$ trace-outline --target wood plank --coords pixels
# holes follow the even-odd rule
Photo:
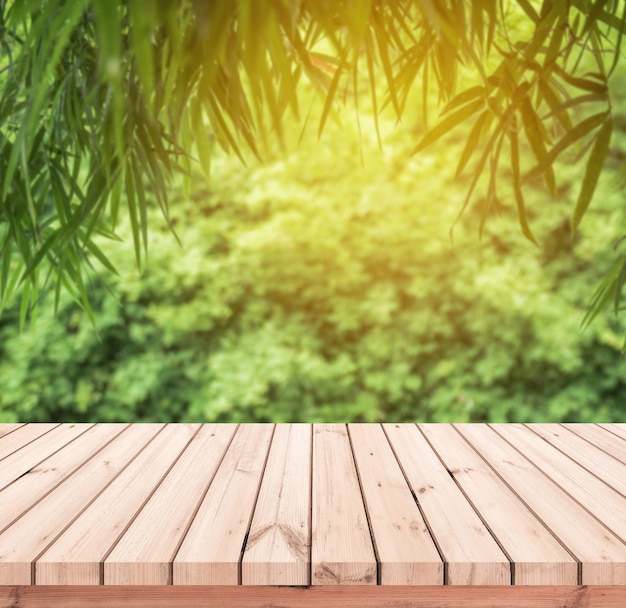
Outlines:
[[[311,477],[312,426],[307,424],[281,424],[276,427],[242,561],[242,585],[306,585],[310,584]]]
[[[5,435],[11,433],[25,425],[25,423],[0,423],[0,438]]]
[[[71,476],[64,481],[0,535],[0,584],[7,585],[35,584],[31,576],[31,565],[38,557],[55,539],[81,512],[117,475],[139,451],[156,433],[162,425],[135,424],[126,429]]]
[[[72,474],[87,460],[127,428],[128,424],[109,424],[86,427],[69,424],[67,429],[55,431],[55,440],[51,443],[47,441],[45,446],[41,446],[41,454],[37,454],[38,441],[29,445],[25,454],[21,450],[5,461],[7,468],[7,479],[21,471],[17,479],[0,491],[0,533],[4,530],[35,504]],[[4,470],[0,468],[0,477],[4,475]],[[51,449],[53,454],[46,458]],[[60,445],[62,449],[56,450]]]
[[[173,562],[173,585],[226,584],[239,585],[241,555],[249,529],[274,427],[268,424],[246,424],[239,427]]]
[[[459,487],[474,507],[515,565],[514,585],[575,585],[578,580],[578,566],[572,555],[566,551],[543,524],[495,473],[467,442],[462,439],[452,426],[445,424],[422,424],[419,428],[443,461],[448,478]]]
[[[568,424],[562,425],[582,437],[589,442],[597,446],[622,462],[626,464],[626,442],[617,429],[616,435],[610,427],[609,430],[599,425],[587,424]]]
[[[459,488],[451,478],[441,462],[417,427],[412,424],[385,424],[383,426],[399,462],[447,565],[446,584],[455,585],[491,585],[510,584],[511,578],[509,559],[502,551]]]
[[[626,546],[536,467],[530,463],[494,431],[482,425],[461,424],[455,426],[459,431],[556,536],[582,564],[582,584],[595,585],[626,584]]]
[[[530,608],[623,608],[626,603],[626,586],[611,586],[576,587],[572,586],[486,586],[317,586],[308,588],[261,586],[72,586],[26,586],[22,587],[0,587],[0,608],[249,608]]]
[[[208,488],[237,427],[233,424],[205,424],[201,429],[123,535],[104,561],[104,585],[117,585],[171,584],[171,563],[199,504]]]
[[[532,424],[526,426],[531,430],[565,454],[583,466],[592,473],[626,497],[626,465],[611,455],[585,440],[580,436],[559,424]]]
[[[381,426],[370,424],[350,424],[348,429],[374,544],[379,564],[379,583],[385,585],[423,585],[444,584],[444,566],[438,551]]]
[[[626,539],[626,501],[622,495],[573,460],[539,437],[526,427],[518,424],[500,424],[491,426],[498,434],[510,443],[529,461],[584,507],[609,530],[623,541]]]
[[[36,583],[43,585],[57,584],[72,585],[100,585],[100,563],[170,469],[199,429],[199,425],[178,424],[166,426],[126,468],[89,506],[36,562]]]
[[[599,426],[608,431],[626,440],[626,424],[620,424],[614,423],[612,424],[599,424]]]
[[[43,423],[39,424],[24,425],[17,428],[8,429],[4,432],[0,431],[0,460],[4,459],[18,450],[22,448],[38,438],[44,435],[59,425],[58,423]]]
[[[28,437],[19,436],[20,442],[5,454],[0,469],[0,490],[4,488],[39,465],[48,457],[64,447],[73,440],[90,429],[94,425],[88,424],[70,424],[66,425],[53,425],[43,433],[34,432],[38,425],[27,425],[25,429],[33,428]],[[3,439],[8,440],[13,434]]]
[[[377,581],[377,565],[346,426],[339,424],[315,424],[314,428],[313,443],[312,564],[312,585],[375,585]]]

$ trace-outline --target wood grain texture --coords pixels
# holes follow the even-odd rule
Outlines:
[[[44,433],[21,433],[17,437],[12,434],[5,438],[7,441],[11,439],[10,453],[5,454],[0,466],[0,489],[4,488],[16,480],[32,473],[34,468],[41,464],[44,460],[63,448],[82,434],[92,429],[93,425],[83,424],[59,425],[49,429]],[[18,438],[27,441],[18,449],[14,442]],[[23,427],[24,431],[32,428],[36,430],[39,425],[28,425]],[[98,428],[98,433],[107,434],[107,427]],[[116,425],[117,432],[121,432],[127,425]],[[72,462],[76,460],[75,456]]]
[[[0,533],[4,530],[67,478],[102,448],[127,428],[125,424],[113,424],[88,428],[87,432],[76,427],[66,429],[60,438],[62,448],[46,458],[51,447],[56,447],[47,442],[45,446],[40,446],[35,442],[29,445],[23,454],[21,449],[5,461],[6,471],[0,467],[0,477],[4,474],[9,478],[16,478],[0,492]],[[31,446],[35,446],[35,452],[31,454]],[[37,448],[41,449],[41,453],[37,454]],[[70,441],[72,435],[77,438]]]
[[[594,517],[494,431],[489,435],[478,425],[454,425],[459,431],[553,533],[582,563],[582,584],[598,585],[615,584],[626,584],[626,546]]]
[[[199,504],[208,488],[237,427],[233,425],[204,425],[137,516],[110,553],[106,557],[103,564],[105,585],[124,585],[171,584],[171,563]]]
[[[578,581],[578,568],[576,560],[554,537],[552,533],[502,480],[474,449],[450,425],[427,424],[418,426],[442,460],[449,478],[458,486],[480,515],[499,543],[515,564],[514,583],[518,585],[544,585],[548,584],[575,585]]]
[[[349,426],[349,431],[365,504],[378,560],[380,585],[422,585],[443,584],[444,570],[442,560],[385,435],[380,425],[354,424]]]
[[[34,584],[31,577],[31,565],[38,557],[115,477],[136,456],[139,451],[159,430],[159,425],[138,424],[126,429],[99,452],[16,521],[0,535],[0,584]]]
[[[624,498],[621,494],[584,468],[580,464],[558,450],[523,426],[515,424],[492,425],[496,432],[515,447],[522,455],[586,509],[594,514],[604,526],[624,542],[626,538],[626,512],[624,508]]]
[[[129,465],[89,506],[36,562],[36,584],[95,585],[100,584],[100,563],[127,527],[198,430],[200,425],[168,425],[152,439],[145,448]]]
[[[597,477],[618,491],[622,496],[626,497],[626,464],[617,459],[597,446],[586,441],[581,437],[567,428],[559,424],[534,424],[526,426],[531,430],[559,450],[583,466]]]
[[[0,438],[8,434],[13,432],[19,428],[26,425],[22,423],[0,423]]]
[[[600,424],[598,426],[623,439],[626,440],[626,424]]]
[[[353,585],[366,584],[375,585],[377,581],[377,565],[346,426],[338,424],[315,424],[313,440],[312,571],[312,584],[317,585]]]
[[[130,586],[70,586],[0,587],[0,608],[409,608],[623,608],[626,604],[626,587],[620,586],[419,586],[320,586],[307,588],[263,586]]]
[[[178,585],[219,584],[239,585],[239,565],[242,551],[249,528],[273,432],[275,426],[266,424],[249,424],[240,426],[198,510],[173,563],[173,584]]]
[[[386,424],[384,428],[400,464],[447,564],[447,583],[453,585],[495,585],[512,583],[509,561],[462,492],[416,426],[411,424]]]
[[[579,435],[589,442],[599,447],[624,463],[626,463],[626,430],[618,425],[612,425],[608,428],[601,425],[581,424],[563,424],[564,427]]]
[[[308,424],[277,425],[273,438],[242,562],[242,585],[306,585],[310,584],[311,474],[312,427]]]
[[[58,423],[42,423],[34,425],[24,425],[20,427],[12,428],[5,428],[4,432],[0,428],[0,461],[20,449],[22,449],[29,444],[58,426]]]
[[[556,425],[230,424],[85,424],[24,425],[0,426],[1,435],[0,484],[0,583],[22,591],[32,586],[68,588],[78,598],[76,587],[131,588],[177,586],[183,598],[198,585],[280,589],[284,585],[331,587],[329,601],[347,597],[341,589],[353,587],[425,589],[411,598],[418,601],[434,587],[449,588],[452,595],[441,595],[441,606],[455,606],[454,588],[488,588],[498,597],[498,587],[541,588],[558,584],[564,591],[582,583],[595,588],[626,584],[626,425]],[[237,597],[253,603],[254,597],[246,593]],[[305,593],[300,599],[323,597]]]

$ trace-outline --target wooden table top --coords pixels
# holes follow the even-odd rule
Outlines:
[[[341,424],[50,424],[0,425],[0,585],[626,585],[626,424],[553,425]]]

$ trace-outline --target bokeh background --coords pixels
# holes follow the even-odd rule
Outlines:
[[[20,330],[18,302],[0,316],[0,421],[484,421],[626,421],[626,366],[622,352],[626,327],[622,318],[608,311],[583,332],[580,324],[592,294],[613,259],[612,248],[624,231],[624,159],[626,148],[626,77],[619,71],[614,77],[611,92],[616,128],[600,185],[581,229],[572,238],[569,219],[580,185],[582,165],[566,154],[556,166],[559,196],[552,197],[539,180],[523,186],[537,247],[521,235],[509,175],[504,168],[498,178],[498,199],[480,235],[482,189],[459,218],[470,178],[454,179],[454,170],[472,124],[464,125],[417,156],[409,154],[424,131],[422,91],[413,91],[402,125],[384,112],[379,120],[383,146],[379,147],[366,94],[359,103],[357,121],[353,105],[339,107],[319,139],[316,127],[322,105],[312,89],[300,91],[311,109],[306,121],[285,118],[285,147],[269,143],[264,162],[225,155],[213,141],[210,180],[199,171],[171,185],[171,214],[180,244],[154,208],[147,265],[137,270],[130,227],[122,228],[123,242],[101,242],[119,275],[94,267],[88,288],[95,316],[95,324],[63,293],[56,314],[53,293],[43,297],[32,326]],[[532,152],[525,149],[524,168],[533,166]],[[434,122],[437,91],[432,91],[430,112]]]

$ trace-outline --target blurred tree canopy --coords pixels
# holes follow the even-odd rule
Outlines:
[[[136,261],[141,266],[147,249],[149,209],[155,201],[168,221],[171,216],[168,185],[174,174],[190,175],[196,162],[210,174],[213,143],[245,159],[251,154],[264,159],[271,139],[285,140],[284,121],[291,114],[307,123],[308,109],[301,107],[300,84],[305,78],[320,90],[321,107],[316,127],[321,134],[336,103],[349,98],[358,110],[367,99],[375,116],[390,109],[400,121],[410,108],[412,88],[437,89],[441,111],[436,121],[427,114],[428,103],[422,103],[424,130],[415,134],[414,155],[469,120],[473,125],[455,162],[457,174],[468,173],[463,211],[480,185],[480,232],[503,191],[498,169],[504,164],[511,173],[504,189],[512,189],[521,230],[527,239],[535,239],[526,204],[525,188],[540,179],[555,197],[560,190],[554,162],[572,151],[585,162],[569,216],[575,230],[589,207],[614,131],[609,81],[619,62],[626,19],[626,4],[621,0],[471,0],[103,0],[0,0],[0,294],[4,306],[16,292],[21,295],[21,320],[30,314],[43,287],[54,289],[57,306],[65,289],[90,312],[85,276],[95,262],[114,272],[114,266],[99,244],[101,235],[115,240],[121,216],[129,217]],[[590,318],[611,300],[617,308],[626,273],[626,258],[620,255],[596,293]],[[521,145],[532,150],[531,163],[520,152]]]
[[[475,236],[482,220],[481,205],[469,206],[450,243],[448,228],[454,222],[472,176],[454,180],[456,165],[449,160],[454,141],[424,155],[408,157],[415,141],[411,131],[394,129],[393,114],[379,118],[386,144],[380,154],[371,120],[362,124],[363,143],[350,137],[357,127],[330,121],[323,141],[308,132],[296,151],[246,168],[234,157],[214,151],[211,183],[195,173],[187,193],[180,178],[171,186],[171,221],[185,243],[181,249],[156,209],[150,209],[150,255],[138,277],[130,222],[120,220],[121,243],[97,240],[120,274],[114,277],[103,267],[93,272],[87,287],[98,331],[67,294],[62,293],[56,315],[53,291],[43,296],[35,328],[20,332],[18,301],[8,307],[0,321],[0,422],[53,421],[310,421],[626,422],[626,361],[620,354],[626,319],[603,313],[582,335],[579,329],[581,312],[597,279],[597,269],[612,259],[610,245],[624,226],[623,190],[611,184],[620,170],[621,155],[610,153],[595,202],[573,240],[566,214],[578,195],[579,168],[557,160],[561,197],[553,202],[540,181],[527,186],[528,212],[539,247],[530,246],[517,227],[514,193],[502,194],[498,213],[484,227],[482,242]],[[614,111],[616,125],[626,120],[626,90]],[[618,152],[626,150],[626,131],[617,129],[614,137]],[[462,145],[473,125],[463,125],[456,134]],[[285,134],[300,135],[288,120]],[[365,166],[357,161],[362,146]],[[523,147],[526,161],[533,152]]]

